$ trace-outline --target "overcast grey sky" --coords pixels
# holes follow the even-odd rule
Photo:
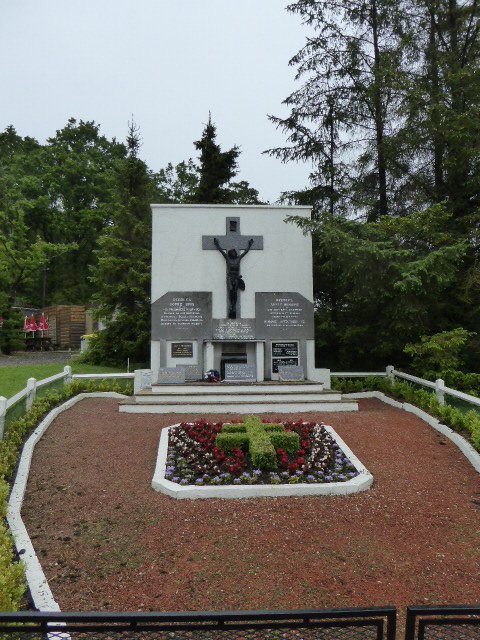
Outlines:
[[[283,144],[286,138],[267,119],[267,114],[285,115],[289,112],[280,103],[297,85],[294,81],[295,69],[288,66],[288,60],[304,44],[307,32],[298,18],[285,12],[286,0],[0,0],[0,67],[1,89],[0,129],[12,123],[20,134],[33,136],[42,142],[65,124],[69,117],[97,122],[106,136],[124,140],[132,112],[140,127],[143,139],[142,156],[153,170],[197,155],[192,142],[199,139],[210,109],[223,150],[237,144],[241,147],[239,178],[248,180],[265,200],[275,201],[281,191],[306,185],[309,166],[282,163],[261,154],[264,149]]]

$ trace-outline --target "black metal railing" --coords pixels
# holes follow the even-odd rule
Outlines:
[[[0,640],[99,640],[185,640],[284,640],[288,638],[295,640],[395,640],[396,624],[396,611],[394,607],[383,608],[283,611],[256,611],[189,613],[63,613],[28,612],[0,614]]]
[[[460,605],[462,606],[428,607],[408,607],[407,613],[405,640],[480,640],[480,606]]]

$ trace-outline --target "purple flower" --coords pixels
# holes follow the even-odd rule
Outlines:
[[[239,478],[234,478],[233,483],[236,484],[241,484],[241,479]]]
[[[203,479],[201,478],[197,478],[195,482],[197,484],[203,484]]]
[[[253,474],[257,476],[260,476],[262,473],[263,472],[259,469],[255,469],[254,471],[253,469]]]
[[[189,483],[187,479],[183,478],[180,482],[181,485],[187,485]]]
[[[173,477],[172,480],[172,482],[177,483],[181,480],[180,479],[179,477]]]

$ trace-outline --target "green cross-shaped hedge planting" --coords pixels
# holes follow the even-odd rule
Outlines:
[[[257,416],[249,416],[244,419],[244,424],[224,424],[221,431],[216,438],[216,446],[228,454],[236,447],[249,452],[254,467],[265,471],[277,469],[277,463],[276,450],[280,448],[289,453],[294,453],[300,448],[299,435],[294,432],[287,432],[282,424],[264,424]]]

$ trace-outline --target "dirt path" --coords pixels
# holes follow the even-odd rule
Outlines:
[[[479,603],[480,599],[480,478],[455,446],[411,414],[387,406],[376,400],[362,401],[359,413],[304,414],[306,419],[322,420],[333,426],[375,477],[374,488],[357,496],[236,500],[176,501],[150,489],[160,429],[186,417],[118,414],[116,400],[84,400],[56,420],[36,449],[23,511],[26,524],[54,593],[63,610],[160,610],[282,609],[395,605],[403,610],[409,604]]]

